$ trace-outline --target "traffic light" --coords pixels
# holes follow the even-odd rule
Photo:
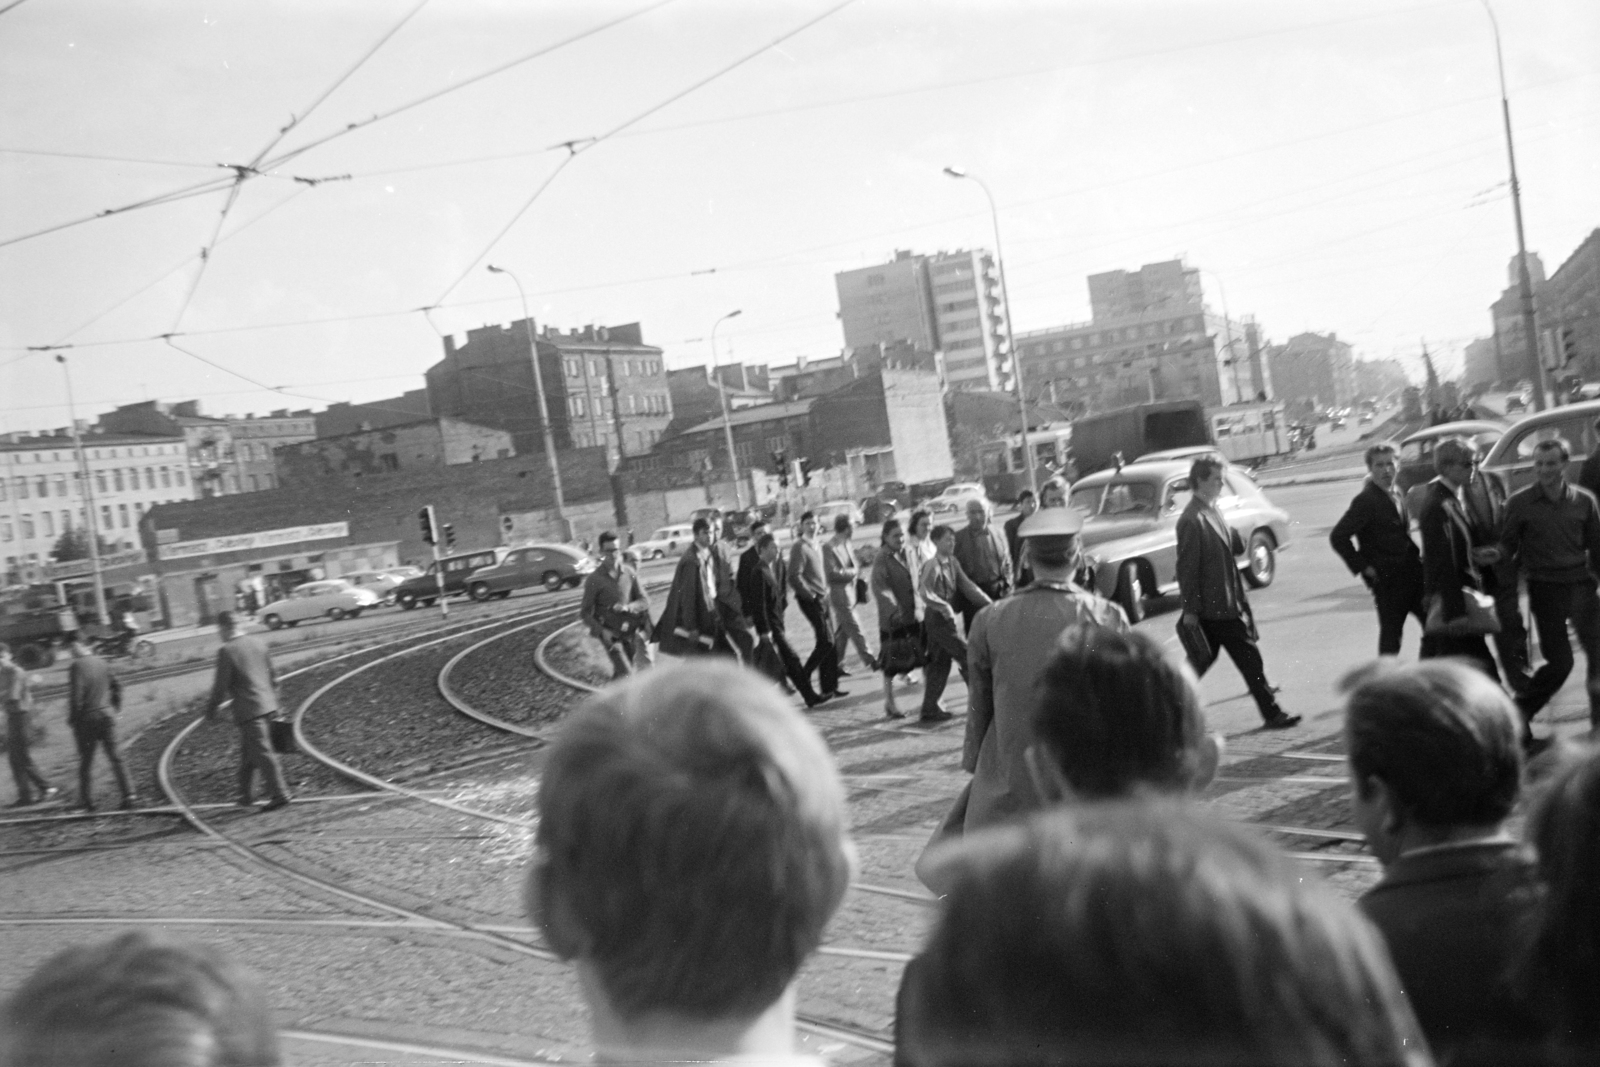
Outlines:
[[[1575,361],[1578,354],[1578,340],[1576,328],[1568,327],[1562,327],[1560,331],[1560,348],[1563,365],[1569,365]]]
[[[787,461],[783,450],[771,452],[770,456],[774,470],[777,474],[780,486],[786,488],[789,483]]]
[[[438,544],[438,529],[433,506],[429,505],[422,508],[418,514],[422,538],[426,544]]]
[[[445,547],[447,551],[453,550],[456,541],[453,525],[449,523],[445,523],[442,527],[443,538]]]
[[[802,486],[810,486],[811,478],[812,461],[808,458],[803,458],[799,460],[799,468]]]

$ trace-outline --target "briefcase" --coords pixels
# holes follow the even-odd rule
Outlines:
[[[1197,674],[1204,674],[1217,658],[1218,652],[1205,633],[1198,617],[1180,615],[1176,628],[1177,635],[1192,666]]]
[[[283,719],[271,718],[268,722],[269,742],[272,750],[279,754],[296,754],[300,752],[295,736],[292,722]]]
[[[1464,615],[1447,621],[1443,616],[1443,596],[1436,595],[1431,598],[1424,626],[1424,634],[1457,637],[1478,636],[1500,633],[1501,626],[1494,604],[1493,598],[1475,589],[1464,586],[1462,590],[1466,611]]]

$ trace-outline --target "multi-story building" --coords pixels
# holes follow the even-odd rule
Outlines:
[[[710,367],[703,365],[668,370],[667,378],[673,416],[669,434],[721,414],[722,402],[717,383],[720,379],[731,411],[773,402],[773,395],[768,389],[767,367],[734,363],[718,367],[714,378]]]
[[[1479,385],[1492,385],[1501,379],[1497,350],[1493,338],[1479,338],[1468,343],[1464,350],[1464,366],[1462,384],[1467,388]]]
[[[1331,332],[1327,336],[1306,332],[1291,337],[1282,345],[1268,346],[1267,351],[1277,398],[1310,401],[1315,407],[1347,407],[1358,397],[1352,347]]]
[[[1509,383],[1529,378],[1531,371],[1527,362],[1527,346],[1517,256],[1512,256],[1508,265],[1508,286],[1491,306],[1491,311],[1499,379]],[[1528,253],[1527,261],[1531,287],[1537,313],[1546,279],[1542,261],[1538,253]]]
[[[34,436],[11,434],[0,436],[0,553],[4,562],[5,583],[41,580],[64,532],[87,529],[86,509],[92,501],[99,537],[114,551],[135,550],[139,545],[138,522],[147,510],[157,504],[193,499],[195,489],[190,474],[188,443],[182,434],[159,435],[94,433],[85,428],[82,439],[90,480],[86,493],[72,437],[67,429]]]
[[[315,415],[309,409],[292,412],[282,408],[263,417],[249,414],[242,417],[226,416],[234,444],[234,458],[241,492],[252,492],[276,488],[279,483],[274,457],[274,449],[317,438]]]
[[[943,251],[929,257],[898,249],[890,263],[839,273],[835,275],[846,351],[884,344],[908,343],[914,349],[942,354],[944,381],[952,389],[1008,389],[1011,368],[1005,348],[1006,307],[1001,295],[995,261],[986,250]]]
[[[1591,381],[1600,378],[1600,228],[1590,233],[1572,254],[1549,278],[1541,295],[1539,318],[1540,327],[1552,335],[1552,350],[1563,363],[1562,373],[1576,373]]]
[[[540,368],[556,449],[604,446],[612,460],[648,452],[671,422],[673,410],[661,349],[644,344],[638,323],[612,327],[588,327],[566,333],[548,327],[535,333]],[[445,359],[427,370],[429,404],[434,416],[458,418],[510,432],[518,455],[544,452],[536,386],[528,342],[529,325],[520,320],[505,326],[488,326],[468,332],[466,343],[458,347],[453,336],[444,338]]]
[[[362,403],[338,402],[314,413],[316,437],[334,437],[355,432],[411,423],[432,416],[426,387],[408,391],[396,397]]]
[[[336,474],[364,475],[457,465],[515,456],[511,435],[506,431],[477,425],[460,419],[440,418],[326,438],[318,438],[283,446],[275,454],[280,484],[292,486]]]
[[[230,495],[241,492],[241,473],[236,462],[231,427],[227,420],[201,414],[197,400],[176,403],[149,401],[120,407],[100,417],[97,424],[101,432],[109,434],[135,434],[161,436],[181,435],[187,444],[190,479],[196,488],[195,497]]]

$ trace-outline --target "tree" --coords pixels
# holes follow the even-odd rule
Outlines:
[[[86,530],[81,527],[65,530],[57,540],[51,554],[56,562],[61,563],[84,559],[89,556],[89,544]],[[100,555],[106,555],[115,550],[102,536],[98,540]]]

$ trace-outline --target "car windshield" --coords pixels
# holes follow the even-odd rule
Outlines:
[[[1120,481],[1079,489],[1072,493],[1069,504],[1086,515],[1119,516],[1152,514],[1156,513],[1159,493],[1157,484],[1146,481]]]

